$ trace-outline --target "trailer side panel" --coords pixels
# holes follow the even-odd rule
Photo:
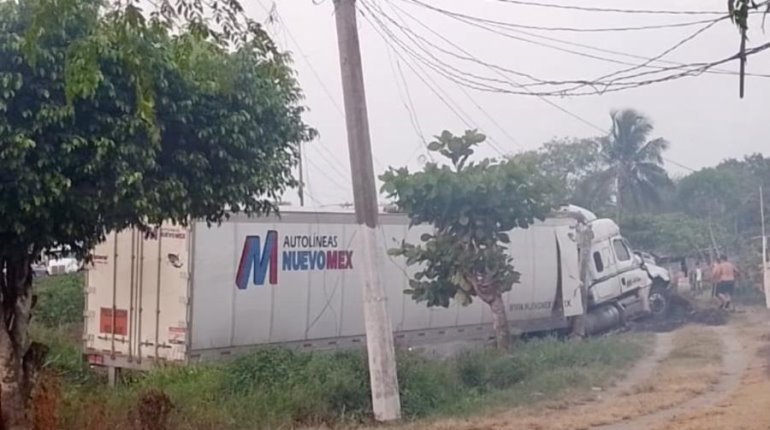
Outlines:
[[[358,259],[362,254],[361,246],[355,235],[356,227],[352,214],[291,213],[285,211],[280,219],[235,217],[219,226],[208,228],[203,223],[196,226],[195,238],[191,352],[193,358],[208,354],[225,354],[263,344],[280,344],[302,347],[335,347],[347,343],[360,343],[364,332]],[[560,219],[536,224],[528,229],[516,229],[511,234],[512,243],[509,250],[522,281],[505,297],[511,322],[528,330],[553,328],[566,323],[565,312],[568,308],[574,314],[575,302],[562,303],[564,298],[579,296],[577,253],[572,221]],[[430,231],[429,227],[408,228],[408,221],[403,215],[382,215],[378,242],[381,279],[386,290],[390,315],[398,343],[404,345],[435,338],[450,340],[471,336],[482,337],[489,335],[490,316],[487,306],[476,299],[470,306],[428,309],[403,293],[415,268],[406,267],[403,260],[388,256],[386,250],[405,240],[418,243],[421,234]]]

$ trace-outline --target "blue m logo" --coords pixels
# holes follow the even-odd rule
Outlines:
[[[236,284],[237,288],[242,290],[247,288],[251,280],[254,284],[260,286],[265,284],[266,276],[271,285],[277,284],[278,272],[277,232],[272,230],[267,232],[265,238],[264,247],[261,246],[260,236],[247,236],[244,242],[243,248],[236,276]]]

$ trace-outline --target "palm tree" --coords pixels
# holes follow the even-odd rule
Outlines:
[[[663,166],[662,153],[669,147],[669,143],[661,138],[647,140],[654,129],[648,118],[634,110],[628,109],[620,111],[612,111],[611,116],[613,125],[609,135],[601,139],[601,154],[604,168],[587,179],[582,186],[583,203],[595,208],[610,203],[615,205],[619,215],[625,211],[642,211],[662,204],[663,195],[673,184]]]

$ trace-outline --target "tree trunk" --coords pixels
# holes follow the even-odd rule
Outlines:
[[[15,253],[6,251],[0,257],[0,269],[6,270],[0,278],[0,289],[2,293],[2,303],[0,307],[0,377],[0,428],[4,430],[27,430],[31,428],[29,401],[36,378],[45,356],[45,348],[38,344],[30,345],[27,332],[33,305],[31,259],[27,252]]]
[[[510,338],[511,336],[504,302],[500,293],[496,293],[493,298],[492,301],[488,303],[491,309],[493,326],[495,333],[497,350],[506,351],[510,348]]]
[[[19,355],[19,351],[11,344],[10,337],[5,330],[0,330],[0,366],[0,408],[3,430],[27,430],[31,427],[27,415],[26,400],[22,392],[23,371]]]
[[[510,346],[510,338],[511,336],[504,302],[502,298],[502,294],[497,286],[478,279],[468,278],[469,282],[473,285],[477,295],[480,299],[489,305],[492,313],[492,318],[493,328],[495,332],[496,345],[499,350],[506,351]]]

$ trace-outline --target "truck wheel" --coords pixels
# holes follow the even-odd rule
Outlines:
[[[666,316],[670,309],[670,302],[669,293],[666,287],[660,283],[656,282],[652,287],[649,296],[650,311],[651,311],[653,317],[657,318]]]

